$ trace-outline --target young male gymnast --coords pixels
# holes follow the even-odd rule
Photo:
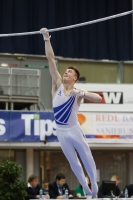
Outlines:
[[[52,90],[53,106],[54,114],[56,125],[56,133],[62,149],[69,162],[72,169],[83,188],[85,193],[90,199],[90,195],[95,198],[97,194],[98,190],[96,179],[96,167],[90,149],[88,145],[85,137],[77,118],[77,114],[82,98],[85,98],[95,102],[100,102],[101,98],[98,94],[89,92],[81,89],[75,89],[74,86],[75,83],[78,79],[80,75],[78,70],[74,67],[71,66],[67,68],[64,74],[62,79],[59,73],[56,68],[55,58],[53,50],[50,41],[50,37],[48,32],[46,28],[41,28],[40,32],[43,36],[45,43],[45,49],[47,60],[48,58],[49,69],[52,79]],[[76,151],[77,151],[79,155],[90,178],[92,187],[92,193],[90,190],[86,181],[84,173],[80,162],[77,156]]]

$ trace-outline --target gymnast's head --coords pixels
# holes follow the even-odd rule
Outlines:
[[[69,66],[66,70],[63,76],[63,82],[66,83],[72,83],[73,82],[74,83],[79,79],[80,75],[80,74],[77,68],[73,66]]]

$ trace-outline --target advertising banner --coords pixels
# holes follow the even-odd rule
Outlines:
[[[0,141],[24,142],[38,142],[46,140],[48,142],[57,142],[58,140],[56,136],[56,124],[55,124],[53,112],[28,112],[0,111]],[[78,113],[78,120],[80,124],[89,143],[114,143],[112,142],[121,143],[133,143],[133,114],[120,113]]]
[[[89,92],[92,92],[97,93],[102,97],[102,101],[99,103],[95,103],[91,101],[85,99],[84,98],[82,102],[79,110],[82,112],[100,112],[133,112],[133,84],[91,84],[85,83],[87,84],[80,83],[75,84],[76,89],[80,88],[85,90]]]
[[[133,143],[133,114],[129,114],[121,113],[122,114],[116,113],[79,113],[78,116],[79,121],[81,125],[85,135],[88,140],[89,143],[115,143]]]
[[[55,124],[53,112],[25,112],[3,111],[5,112],[0,111],[0,141],[5,141],[32,142],[38,142],[43,141],[48,137],[50,142],[51,140],[52,142],[57,141],[56,132],[56,128],[55,130],[56,125]]]

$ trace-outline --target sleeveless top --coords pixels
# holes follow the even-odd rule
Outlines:
[[[79,107],[77,103],[77,99],[76,95],[74,96],[65,96],[64,93],[64,86],[62,83],[60,87],[59,87],[53,100],[53,107],[54,115],[57,129],[58,128],[64,129],[66,128],[70,128],[76,126],[78,124],[79,124],[77,116],[77,114]]]

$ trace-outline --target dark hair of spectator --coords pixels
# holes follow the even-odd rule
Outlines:
[[[32,182],[34,180],[39,178],[35,175],[30,175],[28,179],[28,182]]]
[[[49,183],[48,179],[44,179],[42,183]]]
[[[58,180],[65,179],[65,175],[61,173],[60,173],[56,175],[56,180]]]

